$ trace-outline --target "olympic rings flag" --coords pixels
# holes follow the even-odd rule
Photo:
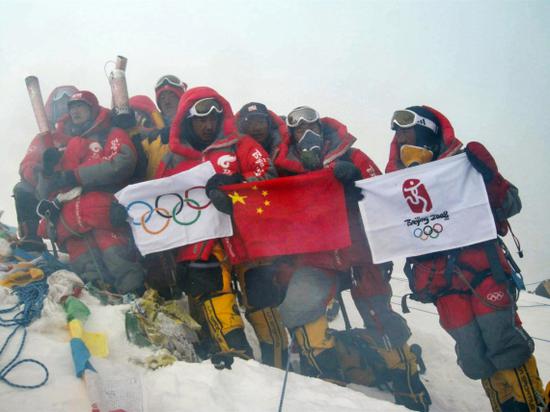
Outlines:
[[[465,154],[461,154],[433,162],[356,182],[365,196],[359,205],[366,233],[375,264],[399,258],[417,256],[429,253],[456,248],[496,238],[496,229],[482,177],[470,164]]]
[[[215,238],[232,236],[233,232],[230,216],[220,212],[212,205],[205,192],[204,188],[208,180],[215,172],[213,165],[208,161],[193,168],[175,175],[128,186],[115,194],[119,202],[127,208],[130,224],[136,245],[142,255],[171,249],[181,246]]]

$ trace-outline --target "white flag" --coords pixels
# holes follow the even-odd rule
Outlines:
[[[210,162],[205,162],[191,169],[172,176],[145,182],[128,186],[115,194],[119,202],[127,208],[135,243],[142,255],[165,250],[214,238],[232,236],[233,232],[230,216],[220,212],[212,205],[205,192],[204,187],[209,178],[216,173]]]
[[[356,182],[357,186],[361,188],[365,197],[359,204],[364,226],[371,250],[374,263],[380,263],[398,258],[415,256],[469,245],[496,238],[497,234],[484,183],[482,177],[470,164],[465,154],[460,154],[452,157]]]

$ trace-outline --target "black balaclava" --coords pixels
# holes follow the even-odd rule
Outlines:
[[[416,146],[424,147],[433,152],[433,160],[437,159],[440,151],[441,139],[441,127],[437,116],[427,108],[420,106],[413,106],[405,108],[411,111],[434,122],[439,130],[435,133],[430,129],[421,125],[415,125],[414,127],[416,138]]]
[[[300,158],[302,165],[308,170],[316,170],[322,168],[323,164],[322,160],[324,144],[323,131],[320,135],[309,129],[304,133],[300,142],[297,143],[294,132],[294,128],[291,128],[292,139],[294,140],[296,150]]]
[[[218,119],[215,133],[214,134],[215,136],[213,141],[209,143],[204,142],[198,137],[193,129],[192,124],[192,119],[186,116],[183,121],[182,130],[180,136],[180,141],[182,142],[187,141],[191,146],[194,149],[201,152],[213,143],[218,137],[220,131],[223,118],[223,115],[218,115]]]

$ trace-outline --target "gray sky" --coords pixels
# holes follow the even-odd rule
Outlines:
[[[550,114],[550,1],[284,1],[179,1],[175,2],[109,1],[3,1],[0,17],[0,125],[5,147],[0,153],[0,170],[3,183],[0,190],[0,210],[5,210],[3,222],[15,224],[15,213],[10,193],[18,178],[18,165],[37,130],[23,79],[32,73],[40,78],[44,99],[56,85],[69,84],[95,92],[104,106],[110,105],[110,90],[102,67],[119,54],[129,58],[127,73],[130,94],[146,94],[153,97],[153,86],[162,73],[176,74],[191,86],[206,85],[214,87],[230,101],[235,111],[248,101],[262,101],[281,115],[304,103],[345,123],[358,140],[357,146],[367,152],[382,169],[386,164],[390,139],[389,120],[394,109],[426,103],[448,115],[461,141],[480,140],[494,155],[504,175],[519,187],[525,209],[511,223],[525,250],[526,258],[520,262],[528,282],[550,277],[548,243],[550,224],[547,210],[550,200],[548,177]]]

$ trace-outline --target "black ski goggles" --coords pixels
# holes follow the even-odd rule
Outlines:
[[[160,78],[157,83],[155,87],[155,89],[157,89],[163,86],[170,85],[179,88],[184,88],[183,84],[179,78],[173,75],[165,75]]]
[[[405,128],[410,128],[418,125],[431,129],[436,135],[438,130],[438,126],[431,120],[425,117],[421,116],[414,112],[410,110],[398,110],[393,113],[391,124],[391,129],[396,131],[396,127]]]
[[[218,101],[213,98],[206,98],[197,101],[194,105],[190,108],[188,118],[195,117],[203,117],[207,116],[214,111],[219,114],[223,113],[223,109]]]
[[[286,122],[287,126],[293,128],[298,126],[300,122],[313,123],[320,119],[319,115],[317,111],[309,107],[305,106],[301,106],[291,111],[286,118]]]

